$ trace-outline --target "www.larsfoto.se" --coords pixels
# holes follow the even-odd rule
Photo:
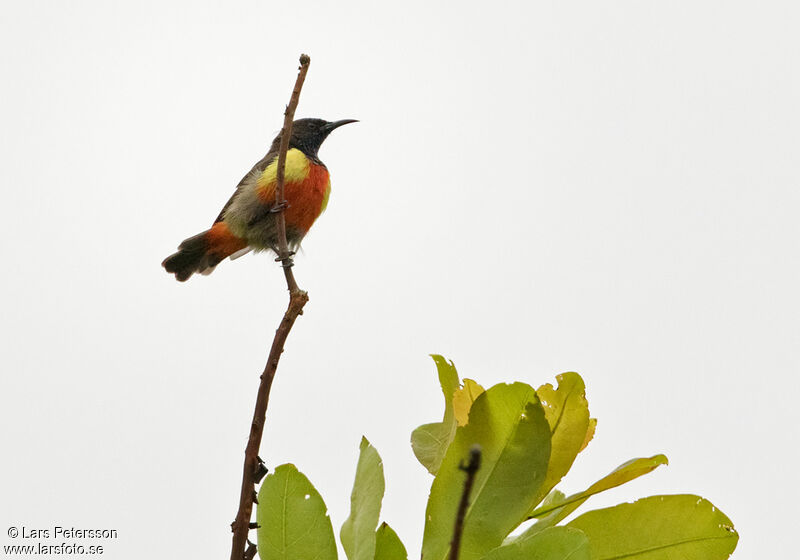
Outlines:
[[[3,550],[6,555],[101,555],[105,552],[102,545],[95,545],[85,546],[77,544],[69,544],[63,543],[53,545],[40,543],[27,545],[4,545]]]

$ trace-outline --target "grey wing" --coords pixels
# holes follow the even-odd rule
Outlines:
[[[246,180],[253,175],[260,175],[266,167],[270,164],[277,154],[271,150],[258,162],[250,170],[238,183],[235,191],[226,203],[220,212],[214,223],[221,222],[224,218],[225,213],[239,193]]]

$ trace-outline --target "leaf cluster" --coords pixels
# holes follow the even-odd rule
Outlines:
[[[568,496],[555,488],[596,433],[596,420],[590,417],[584,382],[576,372],[557,375],[557,387],[547,383],[536,389],[526,383],[499,384],[486,389],[471,379],[460,380],[454,364],[439,356],[434,357],[445,403],[443,421],[422,425],[412,432],[411,445],[418,460],[434,477],[426,509],[422,551],[422,560],[449,560],[455,516],[464,486],[464,472],[458,467],[474,445],[480,445],[482,457],[463,522],[460,556],[463,560],[598,560],[621,558],[637,560],[712,560],[729,558],[739,538],[730,520],[710,502],[696,495],[661,495],[584,513],[565,524],[561,523],[592,496],[640,477],[667,463],[664,455],[629,460],[584,490]],[[258,496],[258,549],[261,560],[336,560],[337,552],[332,525],[322,498],[303,474],[290,464],[280,466],[266,478]],[[351,511],[340,532],[340,540],[348,560],[407,560],[406,548],[389,525],[380,522],[380,510],[385,488],[383,466],[377,450],[363,437],[351,499]]]

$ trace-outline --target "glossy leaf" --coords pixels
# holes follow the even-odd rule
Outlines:
[[[588,539],[580,530],[566,527],[552,527],[538,534],[522,539],[516,539],[510,543],[494,549],[485,556],[483,560],[592,560]]]
[[[574,520],[566,526],[579,529],[585,533],[589,540],[593,560],[608,560],[622,558],[633,560],[720,560],[728,558],[735,548],[738,541],[738,535],[728,517],[714,507],[709,501],[694,495],[669,495],[650,497],[608,508],[587,512]]]
[[[477,560],[490,550],[500,545],[505,537],[524,519],[545,477],[550,453],[550,427],[535,391],[524,383],[498,384],[478,396],[471,408],[468,425],[458,428],[433,484],[428,502],[422,549],[422,560],[445,560],[448,555],[457,508],[463,489],[465,473],[458,468],[473,445],[478,444],[482,450],[482,462],[476,477],[465,518],[460,560]]]
[[[376,543],[375,560],[407,560],[407,552],[403,544],[393,529],[389,525],[384,522],[378,529],[376,535]]]
[[[320,495],[306,477],[289,463],[276,468],[274,472],[266,477],[258,493],[257,520],[260,527],[258,531],[258,552],[261,560],[296,560],[304,558],[322,560],[337,560],[337,550],[331,523],[326,507]]]
[[[554,389],[551,384],[546,384],[537,389],[537,393],[542,403],[552,434],[551,454],[546,478],[538,496],[531,505],[533,507],[566,475],[586,440],[590,424],[588,403],[585,397],[585,386],[580,374],[569,372],[557,376],[558,388]]]
[[[455,391],[453,398],[453,405],[455,417],[458,426],[463,426],[467,424],[470,409],[475,400],[485,389],[478,383],[470,379],[464,379],[463,386]]]
[[[362,437],[355,479],[351,496],[351,509],[349,517],[342,526],[340,533],[342,545],[349,560],[374,560],[376,548],[376,533],[385,486],[382,461],[376,449],[370,444],[366,438]]]
[[[411,442],[413,452],[422,465],[433,475],[437,473],[447,449],[455,434],[456,426],[453,405],[453,395],[459,387],[459,378],[454,364],[439,355],[431,355],[436,365],[440,384],[445,399],[445,409],[443,421],[423,425],[412,431]]]
[[[593,484],[587,490],[566,497],[562,502],[541,506],[531,513],[531,517],[539,518],[538,522],[522,534],[535,534],[544,529],[555,525],[573,512],[591,496],[621,485],[650,472],[661,465],[668,464],[667,457],[661,454],[648,458],[639,458],[631,460],[619,466],[611,473]]]

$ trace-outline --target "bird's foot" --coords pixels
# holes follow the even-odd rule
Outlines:
[[[289,207],[288,201],[284,200],[282,201],[277,203],[270,208],[270,213],[276,213],[281,212]]]
[[[275,262],[280,262],[283,268],[290,268],[294,265],[292,257],[297,253],[294,251],[289,251],[283,255],[279,254],[275,259],[274,258]]]
[[[297,254],[295,253],[297,252],[289,250],[286,254],[282,256],[278,254],[278,252],[276,248],[275,253],[279,255],[276,258],[275,257],[275,262],[279,262],[283,260],[290,259]]]

